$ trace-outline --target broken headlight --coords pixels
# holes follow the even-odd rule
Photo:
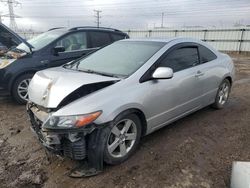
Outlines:
[[[99,111],[95,112],[83,115],[64,116],[52,116],[47,120],[43,126],[43,128],[54,129],[52,128],[59,129],[66,129],[77,128],[81,128],[93,122],[94,121],[101,115],[102,111]]]

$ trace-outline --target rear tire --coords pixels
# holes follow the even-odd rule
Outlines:
[[[15,101],[19,104],[26,104],[28,99],[28,88],[31,78],[32,80],[33,74],[24,74],[17,78],[14,83],[12,89],[12,96]]]
[[[212,107],[216,109],[220,109],[224,108],[224,107],[228,101],[229,96],[231,88],[231,84],[229,80],[228,79],[224,79],[220,85],[218,89],[214,104],[212,104]]]
[[[141,122],[138,116],[134,114],[127,114],[129,115],[124,115],[118,116],[112,125],[108,127],[106,127],[108,134],[105,141],[104,154],[104,160],[107,164],[114,165],[119,164],[123,162],[129,158],[136,150],[138,147],[140,141],[141,135]]]

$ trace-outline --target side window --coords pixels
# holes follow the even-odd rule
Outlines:
[[[111,35],[113,39],[113,41],[116,41],[121,40],[126,38],[126,36],[125,35],[115,34],[111,34]]]
[[[213,60],[217,58],[217,57],[212,51],[207,48],[203,46],[199,46],[200,57],[201,63],[205,63]]]
[[[87,47],[87,39],[86,32],[76,32],[78,33],[73,33],[68,35],[64,37],[60,40],[57,42],[56,46],[61,46],[65,47],[65,52],[75,51],[80,50],[86,49]]]
[[[169,53],[163,60],[160,64],[160,66],[173,68],[171,69],[175,72],[197,65],[199,63],[198,50],[196,47],[181,47],[183,48],[176,49]]]
[[[111,39],[109,33],[105,32],[89,32],[92,44],[92,47],[100,47],[111,43]]]

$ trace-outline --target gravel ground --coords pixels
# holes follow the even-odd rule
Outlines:
[[[250,161],[250,88],[250,57],[234,57],[237,73],[237,80],[233,87],[229,102],[224,110],[217,110],[207,107],[160,130],[143,138],[139,149],[134,156],[124,163],[117,166],[106,166],[103,173],[95,177],[78,179],[72,179],[67,176],[68,171],[78,164],[68,159],[64,159],[51,155],[47,155],[42,147],[29,128],[29,124],[25,109],[25,106],[16,105],[8,96],[0,96],[0,187],[58,187],[62,188],[71,187],[146,187],[189,188],[220,188],[229,187],[230,181],[231,166],[233,161]]]

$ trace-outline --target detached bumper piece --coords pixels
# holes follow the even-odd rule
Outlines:
[[[104,147],[102,125],[100,128],[96,128],[91,131],[82,129],[81,131],[71,131],[63,130],[65,131],[58,130],[60,131],[50,130],[43,130],[42,127],[43,122],[39,120],[34,112],[34,110],[30,110],[29,105],[27,108],[31,123],[31,127],[38,137],[39,141],[50,151],[58,155],[64,156],[70,158],[74,160],[80,161],[80,165],[76,168],[70,171],[69,176],[75,178],[86,177],[96,175],[103,171],[103,153]]]
[[[107,134],[103,131],[102,130],[104,129],[96,129],[89,135],[87,145],[88,150],[87,153],[87,161],[83,161],[83,163],[76,168],[72,170],[71,171],[68,175],[73,178],[77,178],[93,176],[98,174],[102,172],[103,170],[103,154],[105,143],[106,142],[103,142],[105,136],[107,136]]]
[[[63,143],[63,155],[75,160],[81,160],[85,159],[87,155],[86,150],[86,146],[85,139],[84,137],[82,138],[78,141],[74,142],[68,141],[70,140],[65,140]]]

